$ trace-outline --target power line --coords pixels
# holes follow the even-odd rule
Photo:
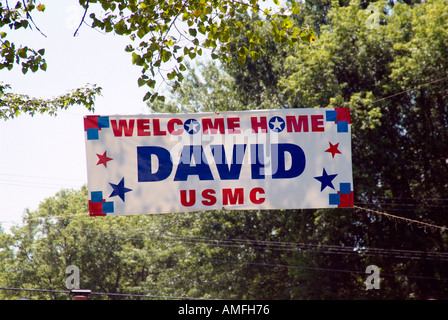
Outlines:
[[[389,200],[417,200],[421,201],[425,200],[430,201],[448,201],[448,198],[436,198],[418,197],[383,197],[379,196],[375,198]]]
[[[392,220],[399,221],[405,221],[408,225],[415,224],[425,229],[429,228],[434,229],[438,229],[444,231],[448,229],[447,227],[437,225],[408,218],[394,215],[384,212],[367,208],[363,208],[356,205],[355,204],[353,208],[385,216]],[[88,216],[88,214],[78,214],[69,216],[65,215],[59,216],[43,217],[27,218],[24,220],[33,221],[31,220],[51,219],[68,218],[76,216]],[[212,241],[220,241],[215,239]],[[256,241],[255,239],[250,241]]]
[[[47,180],[61,180],[65,181],[70,180],[68,181],[86,182],[82,179],[69,178],[59,177],[45,177],[41,176],[25,175],[21,175],[5,173],[0,173],[0,176],[3,176],[17,178],[25,178],[30,179],[28,178]]]
[[[423,203],[418,205],[414,204],[404,203],[395,203],[377,202],[355,202],[355,204],[366,205],[386,206],[395,206],[417,208],[425,207],[443,208],[447,208],[448,210],[448,204],[440,204],[442,203],[437,204],[433,204]]]
[[[157,295],[137,294],[117,293],[94,292],[93,292],[90,294],[95,295],[102,295],[113,296],[130,297],[134,297],[158,299],[167,299],[188,300],[218,300],[220,299],[206,298],[191,297],[175,296],[167,296]]]
[[[216,299],[201,298],[193,297],[171,296],[156,295],[140,294],[118,293],[96,292],[91,292],[90,295],[102,295],[111,296],[130,297],[148,298],[155,299],[166,299],[189,300],[218,300]],[[24,288],[4,287],[0,287],[0,290],[18,291],[31,292],[50,293],[63,294],[69,294],[72,292],[68,290],[44,289],[36,289]]]
[[[80,186],[76,185],[63,185],[48,183],[43,183],[23,182],[14,182],[0,181],[0,185],[7,185],[8,187],[12,186],[23,187],[35,188],[44,189],[56,189],[60,190],[62,188],[76,188]]]
[[[354,208],[381,215],[385,216],[391,220],[399,221],[403,221],[407,223],[409,225],[417,225],[417,226],[422,228],[426,231],[427,227],[434,230],[438,229],[442,231],[444,231],[448,230],[448,228],[446,227],[433,224],[416,220],[400,216],[394,215],[388,213],[375,210],[371,209],[363,208],[355,205]]]
[[[70,188],[68,187],[76,188],[80,187],[80,184],[85,184],[85,180],[80,179],[62,178],[35,176],[17,175],[0,173],[0,185],[16,186],[23,187],[31,187],[48,188],[53,189],[57,187],[60,188]]]
[[[420,211],[424,210],[424,212],[431,212],[438,211],[442,209],[448,210],[448,204],[430,202],[432,203],[421,203],[417,204],[403,203],[393,202],[395,203],[379,202],[354,202],[355,206],[361,205],[362,206],[374,206],[376,210],[397,211],[402,212],[406,211],[407,212],[411,212]],[[447,200],[442,200],[445,201]],[[372,208],[367,208],[370,209]]]
[[[395,96],[410,92],[411,91],[418,89],[423,86],[429,85],[434,83],[442,81],[448,79],[448,76],[438,79],[422,84],[419,85],[410,89],[407,89],[403,91],[387,96],[373,101],[371,102],[374,103],[388,99],[389,99]]]
[[[258,246],[262,248],[270,249],[275,248],[289,250],[289,246],[296,246],[296,249],[323,249],[327,250],[334,249],[340,253],[347,253],[353,250],[370,250],[373,255],[381,255],[385,253],[404,255],[417,253],[427,255],[435,254],[440,256],[434,256],[435,259],[442,257],[443,258],[438,260],[446,261],[446,253],[428,252],[421,251],[368,248],[347,247],[343,246],[329,245],[303,244],[299,243],[246,239],[227,239],[223,240],[210,238],[194,238],[190,237],[170,238],[160,238],[160,236],[143,234],[144,238],[153,240],[168,241],[189,241],[194,244],[233,245],[238,247],[242,246]],[[312,267],[259,262],[235,260],[231,259],[213,259],[199,256],[199,260],[223,263],[244,264],[264,267],[297,269],[314,271],[361,274],[365,274],[364,272],[357,270]],[[190,297],[177,297],[159,296],[140,294],[112,293],[99,293],[92,293],[114,296],[150,298],[191,299],[195,299]],[[430,276],[387,273],[381,273],[381,276],[400,277],[404,277],[416,279],[447,281],[448,278]],[[116,233],[119,231],[112,229],[106,230],[91,228],[82,228],[77,228],[83,231],[82,234],[94,232],[103,234],[112,233]],[[64,218],[69,218],[73,216],[62,216],[44,217],[45,219]],[[47,292],[51,292],[46,289],[23,289],[28,290]],[[138,235],[141,230],[132,230],[131,234]],[[142,238],[125,238],[125,239],[142,240]],[[1,289],[9,289],[13,290],[21,288],[0,288]],[[62,291],[53,291],[56,293],[62,293]],[[109,237],[121,237],[115,235]],[[416,221],[412,220],[413,224]],[[86,216],[86,214],[81,215]]]
[[[399,258],[416,259],[434,259],[444,261],[448,258],[448,253],[438,252],[418,251],[395,249],[369,248],[364,247],[342,246],[289,242],[270,241],[250,239],[226,239],[200,238],[171,236],[171,239],[165,236],[161,238],[160,234],[148,234],[146,230],[132,230],[132,234],[144,238],[139,238],[124,236],[122,231],[110,229],[106,230],[90,228],[76,227],[77,229],[90,234],[94,232],[103,234],[108,233],[112,233],[115,235],[110,237],[132,240],[140,240],[149,239],[157,241],[179,241],[195,245],[202,244],[226,247],[238,248],[243,246],[261,250],[307,251],[317,251],[322,253],[335,254],[370,255],[371,256],[394,256]],[[416,224],[421,227],[425,228],[434,228],[444,230],[448,228],[416,220],[394,215],[376,210],[355,206],[353,208],[386,216],[390,219],[404,221],[408,224]],[[75,217],[88,217],[87,213],[80,214],[43,217],[25,218],[26,221],[65,219],[69,219]],[[123,235],[117,235],[119,231]],[[137,234],[140,232],[146,232],[143,234]]]
[[[199,238],[188,238],[176,238],[177,241],[181,240],[187,242],[197,242],[201,241],[203,242],[210,241],[216,244],[220,244],[222,245],[230,243],[233,245],[240,244],[244,242],[248,243],[249,242],[256,246],[264,245],[273,247],[273,248],[281,246],[288,246],[288,249],[293,249],[309,247],[332,249],[336,249],[336,246],[330,246],[298,243],[292,242],[270,242],[261,240],[249,239],[229,239],[221,240],[223,239]],[[448,228],[416,220],[390,214],[376,210],[360,207],[356,205],[353,208],[386,216],[390,219],[396,219],[405,221],[409,224],[416,224],[425,228],[435,228],[445,230]],[[76,217],[85,217],[90,216],[86,213],[80,213],[82,214],[70,215],[66,215],[43,217],[25,218],[26,221],[44,220],[65,219]],[[108,232],[100,229],[78,227],[84,231]],[[360,250],[360,247],[351,247],[343,246],[338,249],[344,248],[345,251],[350,250]],[[133,229],[133,234],[140,232],[147,232],[147,230],[138,231]],[[156,237],[159,235],[149,235],[145,234],[146,237]],[[109,232],[117,233],[119,231],[109,229]],[[127,238],[131,240],[140,240],[138,239]],[[370,250],[369,248],[365,248],[362,250]],[[170,239],[164,238],[165,242]],[[421,252],[426,254],[429,252]],[[379,250],[374,248],[373,250]]]
[[[426,258],[448,259],[448,253],[440,252],[434,252],[410,250],[398,249],[387,249],[360,247],[335,245],[314,244],[306,243],[257,240],[236,238],[232,239],[218,239],[208,238],[186,237],[161,237],[158,235],[152,235],[144,234],[145,239],[137,238],[131,238],[121,237],[125,239],[138,240],[150,239],[156,241],[177,241],[195,244],[202,244],[218,246],[238,248],[244,246],[258,249],[271,250],[298,251],[304,250],[305,251],[322,251],[325,253],[333,253],[337,254],[341,253],[359,255],[371,255],[371,253],[382,254],[394,254],[401,255],[406,258],[411,258],[426,255]],[[83,232],[93,231],[90,228],[82,228]]]
[[[382,256],[407,259],[418,259],[431,260],[448,261],[448,253],[444,252],[419,251],[415,250],[374,248],[362,247],[303,243],[295,242],[273,241],[260,240],[236,238],[230,239],[220,239],[200,237],[176,236],[162,236],[159,234],[148,234],[147,230],[132,230],[127,233],[120,230],[112,229],[107,230],[75,226],[73,231],[64,230],[65,233],[77,235],[81,231],[83,235],[88,234],[99,234],[104,238],[129,240],[130,241],[141,241],[148,240],[160,242],[181,242],[188,245],[203,245],[232,248],[250,248],[256,250],[263,250],[304,252],[309,251],[330,254],[355,255],[358,256]],[[61,229],[66,226],[53,226]],[[85,214],[80,215],[85,216]]]
[[[269,267],[282,267],[287,268],[308,270],[315,271],[331,272],[361,274],[366,275],[366,273],[362,271],[356,270],[350,270],[327,268],[311,267],[291,265],[276,264],[268,263],[247,262],[235,260],[218,259],[214,259],[202,258],[204,260],[209,260],[219,262],[235,263],[244,264],[255,265]],[[404,277],[418,279],[435,280],[448,281],[448,278],[441,277],[425,276],[421,276],[401,274],[385,273],[381,272],[380,275],[390,277]]]

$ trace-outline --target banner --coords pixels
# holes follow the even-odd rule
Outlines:
[[[300,109],[249,111],[215,113],[85,116],[84,121],[86,145],[90,215],[123,215],[180,212],[225,209],[295,209],[353,207],[353,187],[351,153],[351,119],[349,108],[322,109]]]

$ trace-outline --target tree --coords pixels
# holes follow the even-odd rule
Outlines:
[[[0,290],[0,296],[4,299],[15,299],[23,296],[40,299],[68,299],[65,269],[73,264],[79,268],[81,288],[91,289],[94,293],[89,299],[140,299],[136,295],[147,295],[152,298],[173,298],[177,297],[239,299],[289,297],[283,287],[287,269],[280,265],[283,250],[266,241],[278,238],[274,233],[269,240],[265,235],[274,229],[281,228],[275,215],[267,219],[264,212],[224,212],[219,211],[154,215],[91,217],[87,215],[88,197],[86,187],[78,191],[63,190],[42,202],[36,211],[26,213],[22,226],[12,228],[11,233],[0,234],[0,276],[0,287],[19,288],[15,291]],[[41,289],[46,291],[24,292],[19,289]],[[269,258],[270,264],[264,262]]]
[[[142,74],[138,81],[138,86],[147,86],[149,90],[143,99],[153,101],[158,98],[163,102],[164,96],[155,88],[159,74],[176,88],[182,80],[186,59],[194,59],[202,55],[204,50],[209,50],[213,58],[229,61],[228,53],[230,49],[232,36],[241,32],[242,25],[238,18],[241,14],[249,12],[260,25],[269,25],[276,41],[292,44],[300,40],[309,42],[314,32],[308,28],[292,28],[291,15],[298,13],[297,2],[291,1],[289,9],[281,8],[275,11],[261,6],[258,0],[243,2],[231,0],[209,1],[193,1],[117,0],[78,0],[85,12],[79,27],[90,17],[92,27],[127,37],[133,42],[124,49],[132,55],[132,63],[142,67]],[[10,70],[16,65],[20,65],[24,74],[30,70],[34,72],[46,70],[45,49],[33,49],[26,45],[19,45],[9,40],[11,31],[4,31],[6,27],[13,31],[21,29],[33,29],[45,36],[33,20],[33,15],[37,12],[42,15],[45,11],[46,5],[35,0],[17,1],[14,6],[8,2],[0,4],[0,29],[1,55],[0,68]],[[60,109],[64,109],[75,104],[84,105],[89,111],[93,110],[95,97],[101,93],[101,88],[95,85],[77,89],[53,99],[38,99],[11,92],[9,84],[0,84],[0,116],[4,119],[12,118],[21,113],[45,113],[54,114]],[[247,33],[251,44],[238,48],[239,59],[243,61],[249,56],[258,56],[264,44],[264,39],[253,33]],[[278,6],[278,0],[273,2]],[[167,66],[169,70],[165,72]]]
[[[414,4],[375,2],[376,7],[383,9],[376,30],[369,29],[365,21],[371,14],[362,3],[355,1],[341,7],[334,1],[320,27],[319,38],[310,45],[298,43],[294,49],[272,48],[268,60],[238,62],[238,45],[232,48],[233,60],[221,66],[203,64],[201,72],[189,73],[167,104],[156,101],[149,105],[157,111],[216,111],[254,107],[238,87],[250,92],[267,107],[264,98],[269,96],[276,107],[350,107],[352,113],[353,155],[356,209],[313,210],[218,211],[141,216],[111,217],[79,217],[73,214],[87,212],[87,191],[63,192],[43,202],[38,210],[27,214],[24,226],[14,229],[12,235],[1,234],[1,286],[20,287],[63,288],[64,269],[67,264],[79,265],[82,275],[82,286],[108,293],[142,293],[154,296],[253,299],[422,299],[447,297],[447,237],[439,228],[419,228],[418,220],[445,227],[447,179],[445,142],[448,134],[446,120],[448,95],[444,89],[447,66],[446,44],[448,35],[445,27],[447,4],[441,0]],[[380,290],[366,290],[366,268],[369,264],[379,266],[382,280]],[[260,70],[272,70],[277,80],[272,82],[262,80],[262,86],[251,80],[251,75],[261,75]],[[247,33],[240,33],[234,43],[248,43]],[[245,21],[247,30],[258,25],[248,17]],[[408,224],[386,213],[415,221]]]
[[[2,234],[1,243],[3,257],[2,262],[3,271],[0,280],[2,287],[9,287],[27,289],[44,289],[49,291],[32,293],[32,298],[45,299],[69,299],[68,294],[59,291],[67,291],[65,269],[71,265],[76,265],[80,270],[80,282],[81,288],[87,288],[97,292],[108,293],[119,293],[123,290],[131,290],[145,278],[145,274],[148,267],[139,255],[135,252],[141,245],[138,235],[127,237],[117,234],[117,230],[135,229],[135,224],[142,218],[136,217],[127,220],[120,217],[105,220],[93,219],[87,215],[87,187],[78,191],[62,190],[53,197],[42,202],[37,210],[33,212],[27,211],[24,217],[24,222],[23,226],[12,228],[11,234]],[[6,291],[0,293],[3,298],[16,298],[25,294],[19,291]],[[92,296],[91,299],[104,298],[100,296]]]
[[[3,31],[8,27],[12,32],[22,29],[36,29],[41,35],[45,36],[34,22],[31,13],[36,10],[41,13],[45,11],[45,4],[36,5],[36,1],[32,0],[26,1],[17,1],[14,7],[10,6],[8,2],[4,3],[0,3],[0,42],[1,46],[0,51],[0,70],[12,70],[15,65],[20,65],[23,74],[25,74],[30,70],[34,72],[47,70],[47,63],[44,57],[45,53],[45,48],[36,50],[26,45],[19,45],[7,39],[11,31]],[[91,112],[93,109],[95,97],[101,93],[101,88],[94,85],[88,85],[82,88],[76,89],[52,99],[33,98],[26,95],[11,92],[11,86],[0,81],[0,118],[5,120],[13,118],[22,113],[33,115],[37,113],[46,113],[54,116],[59,109],[66,109],[70,106],[78,104],[83,105]]]
[[[138,82],[140,86],[146,85],[154,90],[156,82],[154,76],[158,73],[174,81],[174,89],[183,79],[182,71],[186,70],[184,59],[192,59],[203,54],[203,49],[209,49],[212,58],[227,61],[231,60],[228,53],[231,48],[233,36],[241,33],[243,26],[239,20],[239,16],[246,13],[254,17],[261,26],[269,24],[271,32],[277,41],[292,45],[300,40],[309,42],[314,32],[308,28],[301,29],[294,27],[290,16],[299,12],[298,5],[294,0],[289,2],[289,9],[280,8],[277,12],[261,6],[259,1],[254,0],[243,2],[230,0],[212,1],[183,1],[171,2],[149,1],[99,1],[105,12],[99,19],[94,12],[90,16],[93,21],[92,27],[98,27],[105,31],[127,36],[133,41],[142,41],[137,45],[128,45],[125,50],[132,53],[133,63],[142,67],[142,74]],[[238,47],[239,61],[244,62],[247,56],[259,56],[259,51],[263,51],[264,39],[255,33],[248,32],[247,35],[250,39],[250,45]],[[153,101],[159,97],[159,93],[149,91],[143,99]],[[174,67],[169,67],[169,72],[162,73],[162,66],[174,60]],[[91,1],[81,0],[80,4],[88,11],[90,4],[98,1]],[[278,7],[280,2],[273,1]],[[165,100],[160,96],[161,101]]]
[[[372,27],[367,20],[372,14],[367,3],[355,1],[343,6],[333,0],[331,9],[306,15],[303,9],[299,18],[310,22],[319,17],[319,38],[309,45],[298,43],[294,49],[273,48],[266,61],[255,63],[249,60],[242,66],[234,60],[223,66],[222,74],[233,79],[226,82],[226,89],[237,93],[227,93],[238,106],[304,107],[350,107],[352,114],[354,175],[356,192],[356,205],[440,226],[446,226],[447,220],[441,213],[447,205],[444,195],[447,187],[446,152],[447,125],[446,120],[448,98],[443,86],[447,80],[446,40],[447,32],[443,29],[447,8],[444,1],[413,2],[409,3],[379,1],[372,3],[378,10],[380,20]],[[293,211],[278,215],[278,240],[309,244],[314,249],[283,255],[281,261],[297,268],[289,268],[290,296],[296,298],[413,298],[446,297],[446,267],[443,256],[436,253],[447,251],[446,235],[437,227],[432,234],[414,224],[402,224],[402,220],[360,209],[346,210]],[[378,265],[385,276],[381,291],[365,290],[365,268],[371,264]],[[208,101],[223,101],[223,92],[217,82],[207,77],[201,83],[209,89]],[[200,109],[202,98],[196,97],[193,90],[180,89],[181,97],[176,101],[188,101]],[[234,43],[248,40],[241,34]],[[210,110],[220,110],[211,103],[206,107]],[[343,251],[340,246],[351,248],[351,252]],[[281,103],[276,103],[273,97],[281,97]],[[275,76],[277,81],[263,81]],[[247,28],[257,28],[249,22]],[[270,70],[270,74],[263,74],[262,70]],[[254,97],[251,102],[245,97]]]
[[[281,80],[279,88],[287,96],[290,107],[351,107],[353,122],[353,159],[357,200],[358,205],[369,206],[379,211],[391,212],[409,218],[444,226],[448,221],[438,213],[447,205],[445,201],[447,172],[442,159],[446,159],[446,152],[438,142],[445,141],[447,132],[445,118],[448,98],[442,89],[446,76],[446,50],[443,44],[448,34],[438,26],[446,14],[446,2],[436,1],[412,5],[398,3],[390,7],[384,2],[379,1],[374,4],[381,9],[380,22],[374,29],[369,29],[365,19],[370,14],[360,7],[360,2],[352,1],[349,6],[333,7],[328,13],[329,24],[321,27],[319,40],[306,47],[299,45],[297,52],[286,59],[286,66],[290,75]],[[403,225],[397,226],[381,216],[373,215],[360,217],[361,211],[342,213],[336,218],[332,212],[324,211],[316,214],[325,226],[319,233],[318,239],[355,246],[430,251],[446,251],[446,242],[442,232],[429,233]],[[443,262],[421,260],[418,264],[411,260],[404,261],[373,258],[361,262],[376,264],[393,273],[434,277],[431,282],[416,278],[409,278],[403,286],[403,277],[387,278],[386,288],[394,288],[395,292],[382,292],[382,297],[398,295],[405,297],[445,297],[444,281],[436,279],[443,273]],[[333,266],[337,270],[350,263],[325,259],[319,265]],[[326,282],[343,286],[342,282],[330,280]],[[342,289],[333,291],[343,296]],[[311,282],[310,290],[316,286]]]

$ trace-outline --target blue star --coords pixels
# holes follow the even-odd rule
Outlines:
[[[275,132],[280,132],[284,130],[285,125],[285,121],[281,118],[277,116],[270,119],[269,124],[270,129]]]
[[[322,176],[314,177],[317,180],[321,182],[321,193],[327,186],[333,189],[335,189],[332,183],[332,180],[338,175],[336,174],[328,175],[325,169],[324,167]]]
[[[132,191],[133,190],[125,187],[124,186],[124,176],[119,183],[118,185],[116,184],[109,183],[113,189],[113,191],[109,197],[118,196],[125,202],[125,193]]]
[[[196,134],[200,129],[200,123],[195,119],[189,119],[185,121],[184,126],[185,130],[190,134]]]

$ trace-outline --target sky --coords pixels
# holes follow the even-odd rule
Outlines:
[[[103,88],[102,95],[96,98],[94,114],[81,106],[74,106],[56,116],[40,115],[31,116],[23,115],[6,121],[0,120],[0,222],[6,232],[12,226],[21,224],[25,209],[36,210],[40,202],[55,195],[61,188],[71,188],[78,189],[87,182],[86,156],[83,126],[83,116],[87,114],[111,115],[116,114],[144,114],[150,112],[143,100],[146,89],[138,87],[137,80],[141,72],[139,67],[132,65],[130,54],[123,51],[130,39],[110,34],[105,35],[84,24],[75,38],[73,35],[84,13],[75,0],[47,0],[45,13],[36,13],[33,17],[38,27],[47,37],[42,36],[37,30],[22,32],[10,40],[37,49],[46,48],[45,56],[48,66],[47,71],[29,72],[24,76],[18,64],[12,71],[0,70],[0,81],[10,84],[14,93],[21,93],[34,97],[51,98],[91,83]]]

